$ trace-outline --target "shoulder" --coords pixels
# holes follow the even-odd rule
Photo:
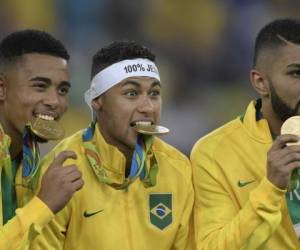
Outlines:
[[[191,173],[191,169],[190,162],[187,156],[171,145],[156,137],[154,143],[153,147],[153,151],[158,161],[163,161],[163,165],[167,165],[173,169],[173,170],[177,170],[180,174],[185,176],[188,178]]]
[[[192,162],[195,157],[199,158],[198,157],[199,153],[211,155],[213,154],[221,148],[224,149],[224,147],[230,145],[231,141],[238,138],[242,130],[242,122],[240,121],[240,117],[237,117],[237,118],[233,120],[214,130],[208,134],[198,140],[193,147],[191,153],[191,158]]]
[[[189,162],[188,158],[181,152],[178,149],[162,140],[159,138],[155,138],[154,144],[153,146],[153,150],[156,155],[160,155],[173,160],[180,161],[187,163]]]
[[[62,150],[66,150],[80,148],[82,144],[82,138],[83,130],[81,130],[73,134],[59,142],[53,150],[55,151]]]
[[[55,156],[61,152],[66,150],[70,151],[74,151],[78,156],[81,152],[82,146],[82,136],[83,130],[81,130],[66,138],[61,141],[42,159],[41,164],[42,165],[48,165],[49,161],[53,160]]]

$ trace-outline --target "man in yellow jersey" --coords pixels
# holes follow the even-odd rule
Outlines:
[[[36,196],[34,195],[38,174],[39,154],[37,142],[47,141],[47,137],[41,137],[45,128],[50,128],[54,129],[58,126],[57,121],[67,109],[67,98],[70,85],[67,64],[69,56],[63,45],[48,33],[35,30],[24,30],[12,33],[3,39],[0,44],[0,167],[1,179],[0,218],[0,249],[23,249],[27,248],[30,240],[40,231],[43,226],[53,218],[55,213],[62,209],[75,191],[81,187],[83,183],[80,173],[75,166],[61,167],[65,159],[76,157],[74,152],[63,152],[57,155],[43,177],[40,190]],[[32,125],[35,120],[42,124],[39,128]],[[36,132],[41,132],[38,137]],[[54,125],[49,127],[49,123]]]
[[[285,19],[271,22],[261,29],[256,39],[253,69],[250,74],[251,83],[260,96],[259,99],[251,102],[244,114],[207,135],[198,141],[193,148],[191,158],[194,174],[195,200],[194,221],[198,249],[270,249],[300,249],[299,239],[300,235],[300,189],[299,180],[295,190],[286,192],[293,170],[300,168],[300,146],[286,144],[299,141],[299,137],[295,135],[280,135],[281,125],[291,116],[300,115],[300,24],[299,20]]]
[[[50,161],[56,153],[65,150],[73,150],[78,156],[76,160],[66,160],[70,164],[76,164],[82,173],[85,184],[82,190],[75,195],[68,204],[45,229],[33,246],[33,249],[97,249],[144,250],[191,249],[192,241],[190,229],[191,217],[194,197],[191,179],[191,167],[187,158],[175,148],[169,145],[153,134],[165,133],[167,129],[159,125],[161,112],[161,82],[154,55],[149,49],[134,42],[121,41],[114,42],[98,51],[93,58],[91,88],[85,93],[85,100],[92,109],[94,118],[89,127],[64,140],[47,156],[43,166],[48,166]]]

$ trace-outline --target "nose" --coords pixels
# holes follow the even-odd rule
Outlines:
[[[52,108],[50,109],[54,109],[58,107],[60,102],[60,98],[58,92],[54,89],[52,90],[48,90],[50,91],[45,92],[45,97],[44,95],[43,103],[47,106]]]
[[[142,113],[150,113],[154,111],[154,106],[153,101],[148,97],[150,96],[146,95],[142,97],[138,107],[138,111]]]

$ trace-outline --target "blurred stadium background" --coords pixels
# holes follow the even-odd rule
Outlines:
[[[98,49],[114,40],[126,39],[134,40],[147,46],[156,53],[163,86],[163,109],[162,124],[172,129],[170,134],[163,139],[182,150],[188,156],[192,146],[198,138],[236,116],[244,111],[248,102],[256,96],[249,83],[249,72],[252,62],[254,41],[257,31],[268,22],[276,18],[299,17],[300,1],[290,0],[156,0],[28,0],[1,0],[0,7],[0,38],[13,31],[25,28],[37,28],[50,32],[65,44],[71,55],[71,77],[72,85],[70,103],[70,107],[63,120],[68,135],[82,128],[86,127],[90,119],[90,112],[83,98],[83,93],[89,86],[90,77],[91,57]],[[54,144],[50,144],[42,146],[42,153],[47,152]]]

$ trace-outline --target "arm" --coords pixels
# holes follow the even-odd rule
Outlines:
[[[63,166],[64,161],[69,158],[76,159],[74,151],[61,151],[55,159],[53,151],[45,158],[41,164],[42,171],[45,171],[41,184],[41,188],[38,196],[43,198],[51,209],[57,213],[52,221],[49,222],[43,229],[40,235],[37,236],[31,243],[31,249],[37,250],[40,249],[57,249],[55,250],[63,249],[70,213],[70,204],[68,202],[76,191],[80,189],[83,185],[83,181],[80,173],[74,164]],[[51,188],[52,192],[49,192]]]
[[[0,228],[0,250],[17,249],[28,249],[28,243],[35,234],[41,231],[41,228],[51,220],[54,216],[50,209],[37,197],[34,197],[29,203],[22,208],[16,209],[16,216],[9,220],[5,225]]]
[[[16,216],[12,219],[0,229],[0,249],[28,249],[30,242],[34,239],[36,235],[40,233],[42,229],[54,216],[54,214],[61,210],[70,199],[75,192],[82,187],[83,183],[81,178],[81,174],[73,164],[65,167],[61,167],[64,161],[69,158],[76,158],[76,156],[73,152],[67,151],[62,152],[56,157],[54,159],[45,173],[41,181],[41,188],[37,196],[34,198],[22,208],[16,209]]]
[[[31,248],[29,249],[40,250],[51,249],[60,250],[64,249],[65,240],[71,211],[70,207],[71,207],[69,203],[63,210],[56,214],[54,219],[49,222],[43,229],[40,235],[37,236],[31,244]]]
[[[183,250],[188,249],[186,250],[194,249],[194,243],[195,245],[193,234],[192,219],[191,215],[194,203],[194,192],[192,182],[191,173],[189,173],[189,177],[187,180],[185,194],[186,192],[185,200],[181,200],[184,205],[184,209],[181,217],[180,222],[179,228],[175,238],[174,243],[171,249],[174,250]],[[189,169],[191,168],[190,164],[189,166],[188,165]]]
[[[195,198],[194,219],[196,239],[198,249],[239,249],[246,246],[250,249],[256,249],[264,244],[276,229],[280,223],[281,219],[281,202],[284,196],[284,191],[278,189],[265,178],[261,182],[256,189],[251,192],[248,200],[242,209],[237,208],[232,197],[218,180],[222,180],[222,173],[220,172],[215,175],[210,174],[201,164],[206,164],[210,161],[208,169],[219,169],[214,162],[201,154],[201,161],[193,159],[195,191]]]
[[[299,137],[291,135],[282,135],[277,137],[267,154],[266,176],[262,179],[260,183],[249,195],[249,199],[240,208],[232,188],[232,183],[228,183],[225,178],[222,163],[217,162],[212,155],[204,152],[198,146],[194,148],[191,157],[192,164],[194,169],[195,203],[194,221],[198,247],[200,249],[237,249],[245,247],[248,249],[255,249],[263,246],[278,227],[281,221],[281,206],[291,174],[293,170],[300,167],[300,146],[286,146],[287,143],[298,141]],[[202,148],[207,148],[205,144]]]

